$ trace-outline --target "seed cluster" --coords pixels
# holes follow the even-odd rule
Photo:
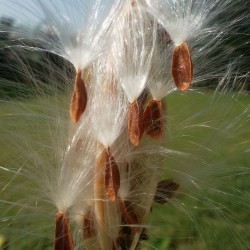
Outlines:
[[[124,180],[121,175],[120,171],[123,171],[131,180],[129,192],[138,189],[137,184],[132,183],[137,179],[132,179],[128,170],[122,170],[112,152],[112,148],[99,143],[99,155],[96,161],[94,181],[94,208],[86,212],[82,218],[82,233],[84,240],[89,240],[93,239],[98,235],[100,240],[99,244],[102,249],[102,242],[109,240],[111,249],[129,249],[139,243],[133,240],[139,235],[138,241],[147,238],[145,230],[139,225],[145,223],[146,212],[138,208],[139,204],[127,197],[119,197],[119,191]],[[139,98],[128,104],[127,132],[131,145],[136,147],[140,145],[144,133],[154,139],[159,139],[163,137],[164,119],[163,108],[163,104],[161,100],[149,100],[147,87],[145,87]],[[185,43],[174,47],[172,59],[172,77],[177,88],[183,91],[188,89],[192,80],[192,66],[191,57],[189,52],[188,45]],[[76,73],[74,89],[71,100],[70,111],[71,120],[75,123],[79,122],[81,118],[84,119],[84,112],[92,95],[88,94],[80,69]],[[57,250],[62,249],[69,250],[73,249],[72,237],[69,230],[69,218],[67,214],[63,214],[61,218],[67,217],[68,220],[56,219],[56,231],[54,249]],[[159,203],[164,204],[173,196],[174,192],[178,189],[179,185],[171,180],[163,180],[155,188],[156,192],[154,200]],[[113,207],[120,218],[120,228],[112,238],[106,231],[111,226],[108,220],[109,206]],[[162,40],[162,32],[157,32],[161,42],[166,43],[165,36]],[[112,91],[111,95],[116,95],[117,91],[114,87],[107,87]],[[130,162],[131,169],[136,168],[136,163]],[[110,81],[114,82],[114,75]],[[112,113],[112,109],[106,111]],[[132,7],[135,8],[135,3]],[[106,205],[111,202],[111,205]]]
[[[109,240],[113,249],[129,249],[134,243],[133,239],[138,235],[140,241],[148,237],[140,237],[140,235],[146,235],[145,230],[139,225],[145,221],[145,212],[142,214],[141,210],[137,208],[138,204],[131,200],[120,196],[119,191],[124,180],[120,172],[125,172],[125,176],[131,179],[129,191],[130,193],[139,188],[133,183],[136,178],[132,180],[130,175],[128,166],[123,170],[115,158],[112,152],[112,147],[106,146],[99,142],[99,155],[96,161],[94,181],[94,209],[86,212],[82,218],[82,235],[85,240],[90,240],[98,235]],[[161,100],[149,99],[147,87],[145,87],[139,98],[128,104],[127,133],[132,146],[139,147],[141,141],[144,133],[154,139],[158,139],[163,138],[164,116],[163,104]],[[174,47],[172,59],[172,77],[177,88],[183,91],[188,89],[192,80],[192,63],[187,43]],[[81,118],[84,119],[84,112],[91,97],[87,92],[85,84],[80,69],[76,73],[74,89],[71,100],[70,111],[71,120],[75,123],[79,122]],[[56,232],[54,248],[57,250],[62,249],[73,250],[72,237],[69,230],[69,218],[67,214],[62,214],[62,218],[67,217],[68,220],[56,219]],[[171,180],[164,180],[156,184],[154,200],[161,204],[165,204],[173,195],[180,185]],[[105,231],[109,226],[107,219],[109,211],[108,206],[113,206],[120,217],[120,228],[114,237],[110,238]],[[105,96],[111,90],[111,97],[117,94],[117,90],[113,85],[118,82],[112,74],[110,87],[106,84]],[[132,163],[128,161],[132,168],[136,168],[136,163]],[[112,109],[106,111],[112,113]],[[162,33],[158,32],[160,38]]]

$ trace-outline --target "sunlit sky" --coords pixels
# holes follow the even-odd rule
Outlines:
[[[64,17],[67,18],[67,16],[74,19],[79,20],[83,18],[78,15],[83,15],[83,12],[79,11],[79,8],[83,10],[93,5],[94,1],[90,0],[83,1],[81,0],[44,0],[41,1],[37,0],[0,0],[0,17],[12,17],[15,21],[15,26],[19,26],[22,25],[30,27],[34,27],[41,22],[44,18],[44,13],[40,4],[38,3],[40,2],[49,9],[53,11],[53,15],[57,16],[59,13],[60,17]],[[101,1],[101,3],[107,6],[114,1],[112,0],[107,1],[105,0]],[[105,15],[105,11],[101,13]]]
[[[19,25],[32,26],[36,25],[41,19],[42,13],[35,5],[34,2],[36,1],[32,0],[4,0],[0,0],[0,17],[12,17],[15,21],[15,25]],[[29,15],[29,8],[33,8],[38,11],[36,16],[33,12],[32,15]]]

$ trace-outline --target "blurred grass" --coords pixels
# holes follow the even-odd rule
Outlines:
[[[149,221],[154,225],[161,226],[149,229],[150,243],[158,249],[194,250],[211,249],[225,249],[229,250],[242,249],[250,249],[250,117],[250,102],[249,95],[238,94],[200,93],[191,93],[183,95],[174,94],[168,98],[168,115],[167,123],[168,129],[167,141],[168,148],[188,153],[190,156],[178,157],[170,156],[166,158],[164,174],[162,178],[172,178],[180,183],[181,187],[175,198],[165,205],[154,205]],[[143,249],[155,249],[146,245]]]
[[[182,250],[225,249],[229,250],[244,249],[250,249],[250,197],[249,193],[250,187],[250,97],[246,94],[222,94],[190,92],[183,94],[178,93],[170,95],[167,99],[167,119],[166,142],[169,149],[186,153],[187,154],[179,157],[174,154],[166,157],[163,178],[172,178],[180,183],[181,187],[174,199],[165,205],[154,204],[149,220],[150,224],[157,225],[148,228],[150,239],[141,243],[141,250],[157,249],[164,250]],[[0,146],[1,150],[0,159],[0,166],[16,171],[20,166],[20,162],[25,161],[25,155],[20,155],[20,150],[16,146],[34,140],[38,140],[42,143],[46,143],[50,135],[46,130],[50,121],[45,113],[54,105],[41,106],[40,100],[31,99],[22,101],[1,101],[0,106]],[[18,237],[18,230],[25,230],[25,225],[20,225],[20,228],[13,228],[16,214],[18,214],[17,207],[2,202],[0,209],[0,237],[4,236],[10,244],[8,250],[39,249],[51,249],[51,240],[53,236],[53,228],[49,228],[48,233],[52,233],[51,238],[42,235],[30,236],[27,232],[27,237]],[[0,180],[0,200],[7,199],[12,200],[21,200],[26,196],[22,192],[22,176],[17,178],[8,186],[10,176],[1,171]],[[33,227],[46,227],[46,223],[41,220],[40,224]],[[62,109],[67,107],[62,105]],[[55,218],[51,218],[52,223]],[[10,141],[10,132],[12,136]],[[19,134],[23,133],[24,137]]]

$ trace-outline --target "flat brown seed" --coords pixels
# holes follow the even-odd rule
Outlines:
[[[111,154],[109,149],[107,149],[106,153],[106,157],[105,174],[104,172],[105,178],[104,177],[105,188],[106,194],[111,201],[115,201],[117,198],[117,194],[119,190],[120,186],[120,174],[118,166],[114,158]]]
[[[157,184],[156,192],[154,197],[154,201],[159,202],[157,203],[163,204],[167,203],[174,195],[175,191],[179,188],[179,184],[175,182],[171,179],[167,179],[162,181]]]
[[[189,49],[186,43],[182,43],[184,44],[179,45],[174,48],[172,59],[172,77],[178,89],[184,91],[188,89],[191,83],[193,77],[193,73],[191,57],[190,54]]]
[[[83,235],[84,239],[88,239],[92,237],[92,225],[93,227],[92,222],[91,213],[89,212],[83,216]]]
[[[126,201],[122,201],[120,204],[120,208],[122,217],[127,224],[130,225],[138,225],[138,221],[136,216],[133,211],[132,211],[130,202]],[[135,231],[133,232],[139,232],[140,230],[140,228],[138,227],[134,227],[131,229]]]
[[[129,104],[128,119],[128,130],[131,143],[136,146],[139,144],[143,134],[143,114],[141,104],[140,106],[137,100]]]
[[[71,119],[73,122],[77,122],[80,118],[82,114],[85,110],[87,103],[87,93],[86,88],[84,82],[81,77],[81,70],[78,70],[76,74],[73,93],[71,98],[70,111],[70,115]]]
[[[156,139],[160,137],[163,133],[163,123],[164,125],[162,114],[162,105],[161,101],[155,100],[151,100],[146,107],[143,114],[144,128],[146,133],[151,137]]]
[[[57,212],[56,214],[55,223],[55,231],[54,246],[54,250],[73,250],[73,241],[72,236],[70,232],[70,224],[69,217],[68,215],[61,212]]]

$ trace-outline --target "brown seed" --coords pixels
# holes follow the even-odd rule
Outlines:
[[[189,49],[186,43],[182,43],[184,44],[179,45],[174,48],[172,59],[172,77],[178,89],[184,91],[188,89],[191,83],[193,75],[192,63],[190,55]]]
[[[151,100],[146,107],[144,111],[143,118],[144,124],[144,128],[146,133],[153,138],[157,139],[158,138],[162,135],[163,131],[163,124],[162,109],[162,105],[161,101],[155,100]]]
[[[179,184],[175,182],[171,179],[166,179],[168,180],[164,180],[158,183],[156,190],[156,192],[154,197],[154,201],[159,202],[157,203],[163,204],[167,203],[174,195],[175,191],[179,188]]]
[[[70,115],[71,119],[73,122],[77,122],[80,118],[86,107],[87,103],[87,93],[85,85],[81,77],[81,70],[78,70],[76,74],[75,82],[74,84],[74,88],[71,100],[70,111]]]
[[[106,157],[105,174],[104,172],[105,178],[104,177],[105,188],[106,194],[111,201],[115,201],[117,198],[117,194],[119,190],[120,186],[120,175],[118,166],[114,158],[111,154],[109,149],[107,149],[106,152]]]
[[[68,215],[61,212],[57,212],[56,214],[55,223],[55,231],[54,246],[54,250],[73,250],[73,241],[72,236],[70,232],[70,224],[69,217]]]
[[[92,237],[92,228],[93,224],[92,226],[91,212],[89,212],[83,216],[83,235],[84,239],[88,239]]]
[[[136,216],[132,210],[131,207],[131,203],[127,201],[121,201],[120,206],[121,213],[122,217],[127,224],[132,225],[138,225],[138,221]],[[139,232],[140,230],[140,228],[138,227],[134,227],[131,229],[135,232]]]
[[[143,134],[143,114],[141,104],[140,106],[137,100],[129,104],[128,119],[128,130],[131,143],[135,145],[136,146],[139,144]]]

